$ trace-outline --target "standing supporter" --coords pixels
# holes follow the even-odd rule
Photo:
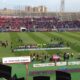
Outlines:
[[[71,53],[71,58],[73,58],[74,54],[75,53]]]
[[[64,60],[65,62],[65,60],[69,60],[69,53],[67,53],[65,52],[63,56]]]

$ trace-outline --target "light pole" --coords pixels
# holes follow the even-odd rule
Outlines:
[[[65,6],[65,0],[61,0],[60,12],[64,12]]]

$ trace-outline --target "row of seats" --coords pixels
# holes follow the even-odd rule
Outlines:
[[[26,17],[28,18],[24,17],[24,18],[17,17],[19,18],[9,18],[3,17],[5,18],[0,17],[0,29],[4,29],[11,30],[9,29],[13,30],[11,29],[18,31],[19,31],[21,27],[24,27],[29,30],[33,29],[40,30],[40,29],[44,30],[45,28],[45,30],[60,29],[66,29],[64,28],[69,29],[74,29],[75,31],[75,29],[79,30],[80,26],[80,21],[79,20],[69,21],[63,21],[56,17],[45,17],[31,18]]]

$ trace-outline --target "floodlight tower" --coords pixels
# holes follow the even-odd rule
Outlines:
[[[65,6],[65,0],[61,0],[60,11],[60,12],[64,12]]]

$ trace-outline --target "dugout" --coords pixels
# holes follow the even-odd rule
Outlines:
[[[67,72],[60,71],[56,71],[56,80],[71,80],[71,74]]]

